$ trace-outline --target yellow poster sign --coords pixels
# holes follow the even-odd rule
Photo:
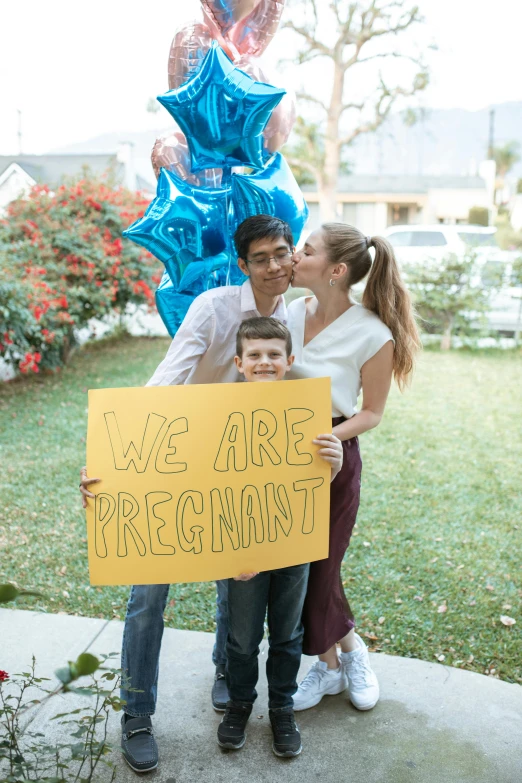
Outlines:
[[[88,546],[91,583],[99,585],[146,584],[203,581],[233,577],[242,573],[275,569],[328,557],[330,466],[318,456],[312,439],[331,430],[330,379],[324,378],[294,381],[90,390],[87,453],[88,475],[103,480],[92,487],[97,496],[87,509]]]

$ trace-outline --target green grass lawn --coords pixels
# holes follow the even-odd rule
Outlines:
[[[520,646],[522,579],[520,564],[522,517],[522,431],[521,422],[522,356],[511,353],[424,353],[411,390],[402,396],[394,388],[381,427],[361,438],[364,465],[362,503],[354,539],[345,560],[343,579],[362,633],[372,649],[454,665],[522,683]],[[12,580],[26,588],[40,588],[47,597],[18,604],[43,610],[109,618],[123,618],[128,588],[93,588],[88,583],[84,513],[77,488],[79,467],[84,463],[88,388],[144,385],[166,351],[167,340],[127,339],[88,346],[75,355],[69,367],[56,375],[0,385],[0,440],[1,488],[0,511],[0,581]],[[166,615],[169,626],[213,631],[214,584],[173,585]],[[518,624],[506,628],[500,621],[501,614],[516,618]]]

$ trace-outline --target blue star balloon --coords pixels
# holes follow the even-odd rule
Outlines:
[[[174,286],[178,286],[188,265],[196,259],[200,261],[224,253],[228,254],[229,244],[227,222],[230,197],[230,188],[210,189],[195,187],[177,177],[173,172],[161,169],[156,196],[143,216],[123,232],[125,236],[149,251],[164,263]]]
[[[206,259],[197,258],[191,261],[186,267],[177,289],[180,294],[190,294],[194,297],[202,293],[210,288],[218,287],[226,284],[227,274],[230,261],[230,255],[226,251],[216,256],[209,257]]]
[[[207,290],[229,284],[230,258],[229,253],[222,253],[217,256],[201,259],[193,260],[187,265],[180,282],[176,287],[166,270],[155,294],[157,309],[169,333],[173,337],[181,324],[191,304],[195,297]],[[245,278],[241,272],[242,282]]]
[[[155,294],[156,305],[159,313],[171,337],[174,337],[186,314],[194,298],[192,295],[183,295],[177,292],[176,288],[169,276],[166,270]]]
[[[205,57],[198,73],[178,88],[158,97],[158,101],[166,108],[181,128],[187,139],[191,155],[191,171],[196,173],[204,169],[243,166],[259,169],[264,165],[262,134],[273,110],[285,94],[285,90],[255,81],[233,64],[215,41]]]
[[[240,223],[248,217],[258,214],[268,214],[273,215],[287,222],[291,227],[296,245],[308,218],[309,211],[301,190],[288,164],[280,153],[276,153],[265,169],[254,175],[232,174],[232,196],[233,210],[230,217],[230,228],[232,235]]]

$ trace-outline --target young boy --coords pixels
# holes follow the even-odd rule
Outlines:
[[[295,723],[292,697],[297,688],[296,679],[300,664],[303,633],[301,615],[307,587],[309,564],[295,566],[253,574],[243,574],[235,579],[228,580],[229,612],[226,677],[230,698],[222,721],[218,729],[218,743],[222,748],[239,749],[245,744],[245,728],[257,695],[255,688],[258,678],[258,661],[259,645],[263,637],[265,616],[268,609],[269,649],[266,669],[269,689],[269,716],[273,733],[273,751],[277,756],[290,757],[298,755],[302,749],[300,733]],[[267,317],[254,317],[242,322],[237,335],[237,353],[235,361],[239,371],[248,382],[262,382],[282,380],[293,362],[291,336],[286,327],[275,319]],[[319,454],[332,465],[332,480],[342,467],[342,446],[340,440],[331,433],[317,436],[313,442],[320,447]]]

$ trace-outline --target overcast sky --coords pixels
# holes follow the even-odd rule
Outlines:
[[[21,0],[4,4],[0,13],[0,155],[17,153],[17,108],[22,111],[24,153],[39,153],[113,131],[130,131],[171,125],[169,115],[149,115],[145,110],[148,98],[167,90],[167,62],[170,43],[177,28],[198,14],[199,0],[151,0],[139,3],[132,0],[91,0],[87,3],[74,3],[69,0]],[[517,0],[417,0],[427,21],[421,37],[424,42],[437,42],[440,51],[430,56],[432,84],[422,97],[426,107],[480,109],[494,103],[522,100],[522,82],[519,65],[522,3]],[[283,34],[279,32],[264,56],[273,64],[288,53]],[[289,68],[287,78],[295,87],[299,86],[300,76],[298,69]],[[318,75],[318,89],[325,89]]]

